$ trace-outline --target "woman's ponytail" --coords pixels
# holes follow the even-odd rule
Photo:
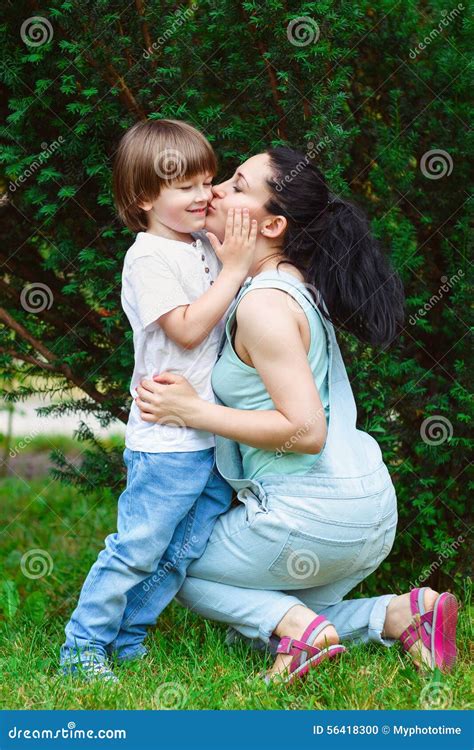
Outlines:
[[[336,326],[356,335],[360,340],[371,344],[388,345],[400,331],[404,317],[404,295],[400,277],[391,267],[378,242],[372,235],[367,217],[355,204],[331,194],[320,171],[305,154],[286,147],[268,149],[274,177],[269,181],[272,196],[266,207],[273,215],[284,215],[288,223],[282,253],[304,273],[305,281],[316,288],[322,297],[326,308],[321,310]]]

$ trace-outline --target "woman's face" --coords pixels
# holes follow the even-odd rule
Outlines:
[[[213,196],[208,207],[205,228],[216,235],[221,241],[224,239],[225,227],[228,209],[233,208],[249,208],[250,218],[256,219],[259,225],[261,221],[270,215],[263,207],[271,196],[265,180],[271,176],[270,157],[265,152],[251,157],[238,167],[231,178],[217,185],[213,186],[212,190]]]

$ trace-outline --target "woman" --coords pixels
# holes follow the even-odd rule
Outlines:
[[[259,229],[254,265],[228,316],[224,345],[213,372],[213,387],[219,403],[202,402],[186,379],[166,372],[138,389],[143,420],[180,419],[187,425],[216,433],[216,468],[236,490],[240,503],[219,518],[203,556],[191,564],[178,600],[205,617],[225,622],[246,637],[276,645],[277,658],[266,679],[281,675],[288,682],[345,650],[340,641],[377,641],[389,647],[399,638],[416,663],[449,670],[455,661],[456,598],[424,587],[400,596],[389,594],[368,599],[343,600],[345,595],[379,566],[393,546],[397,520],[396,495],[378,445],[372,437],[356,429],[356,407],[334,331],[337,326],[370,343],[384,346],[395,337],[403,321],[403,296],[399,280],[383,256],[362,213],[349,202],[332,197],[321,172],[301,153],[282,146],[249,158],[230,179],[215,188],[206,225],[215,250],[223,236],[228,209],[248,208]],[[144,588],[130,608],[129,624],[142,639],[147,595]],[[199,506],[187,535],[199,530]],[[412,615],[419,619],[417,629],[412,625]],[[241,226],[238,211],[234,220]]]

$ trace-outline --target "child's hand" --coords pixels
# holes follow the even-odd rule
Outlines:
[[[226,269],[234,271],[245,278],[253,262],[255,250],[257,231],[257,220],[250,221],[248,209],[229,209],[226,224],[224,240],[222,244],[215,235],[208,232],[207,236],[216,254]]]

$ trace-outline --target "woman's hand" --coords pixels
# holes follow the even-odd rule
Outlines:
[[[245,278],[254,260],[257,232],[257,223],[255,219],[250,220],[249,209],[228,209],[224,240],[222,244],[212,232],[207,232],[206,236],[210,242],[224,269],[234,272]]]
[[[141,412],[141,417],[143,421],[154,423],[175,424],[181,422],[185,425],[193,427],[193,422],[203,401],[187,379],[183,376],[168,372],[162,372],[151,380],[143,380],[137,388],[138,397],[134,400]]]

